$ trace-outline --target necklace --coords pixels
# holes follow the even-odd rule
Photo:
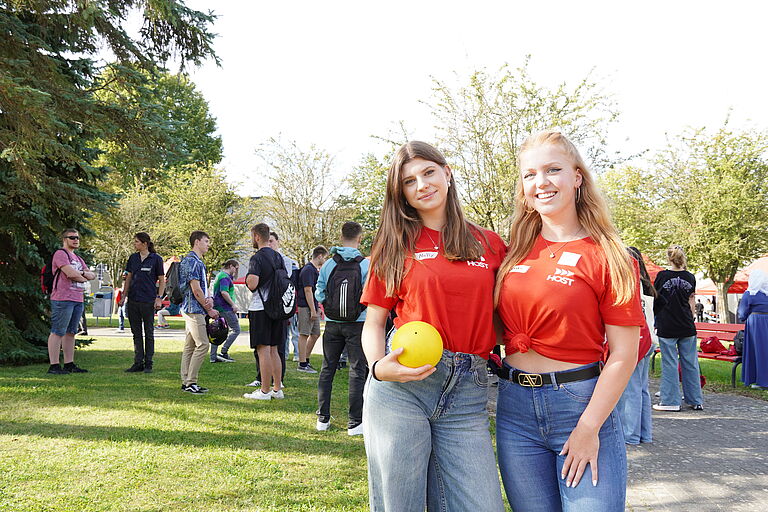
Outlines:
[[[425,228],[424,231],[425,232],[432,243],[434,247],[434,250],[437,251],[439,247],[438,243],[436,243],[427,230],[427,228]]]
[[[556,254],[560,251],[569,243],[574,240],[578,240],[583,228],[581,228],[572,239],[565,242],[561,247],[557,249],[553,252],[549,244],[546,239],[542,236],[546,246],[549,253],[549,258],[555,258]]]

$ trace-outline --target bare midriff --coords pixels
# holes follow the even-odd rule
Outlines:
[[[505,357],[505,361],[511,366],[519,370],[530,373],[547,373],[573,369],[585,365],[581,363],[570,363],[549,358],[538,353],[534,349],[530,349],[524,353],[518,352],[510,354]]]

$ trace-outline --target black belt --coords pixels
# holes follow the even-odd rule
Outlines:
[[[550,373],[529,373],[518,370],[511,370],[506,367],[502,367],[497,370],[497,375],[502,378],[526,387],[540,387],[544,385],[549,385],[554,383]],[[574,371],[566,371],[554,372],[555,380],[558,384],[586,380],[600,375],[601,371],[601,364]]]

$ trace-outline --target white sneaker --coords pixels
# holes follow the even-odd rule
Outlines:
[[[273,396],[271,392],[269,393],[264,393],[260,390],[257,390],[251,393],[247,393],[243,394],[244,399],[245,398],[259,400],[271,400]]]
[[[330,425],[330,421],[326,422],[323,422],[318,419],[316,423],[316,430],[319,431],[325,431],[329,430]]]
[[[363,435],[363,425],[361,422],[360,424],[353,428],[349,428],[347,432],[349,436],[352,436]]]
[[[656,391],[658,392],[654,393],[654,396],[658,398],[658,397],[662,396],[661,395],[660,391]]]
[[[681,409],[679,405],[675,406],[676,405],[670,405],[654,404],[652,409],[659,411],[668,411],[679,412]]]
[[[298,356],[294,355],[292,359],[293,362],[298,362]]]
[[[284,399],[284,394],[283,389],[276,391],[274,389],[270,392],[273,399]]]
[[[261,383],[260,380],[255,380],[248,384],[246,384],[246,386],[253,387],[261,387]]]

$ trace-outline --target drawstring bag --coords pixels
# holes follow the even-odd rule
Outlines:
[[[720,354],[722,350],[723,352],[727,351],[726,347],[722,344],[716,336],[711,336],[702,340],[700,344],[700,348],[702,352],[707,353],[713,353]]]

